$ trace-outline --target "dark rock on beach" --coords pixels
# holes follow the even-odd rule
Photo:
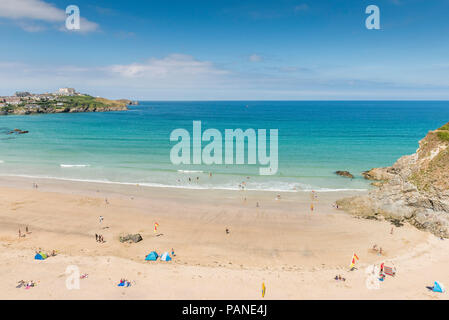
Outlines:
[[[120,236],[120,237],[119,241],[123,243],[126,242],[131,242],[136,243],[142,241],[143,239],[140,234],[129,234],[125,236]]]
[[[337,171],[334,173],[340,176],[347,177],[352,179],[355,177],[348,171]]]
[[[29,133],[29,131],[25,131],[20,129],[15,129],[13,130],[8,132],[8,134],[24,134]]]

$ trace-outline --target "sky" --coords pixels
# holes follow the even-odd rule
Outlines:
[[[449,100],[449,0],[312,0],[202,1],[172,0],[148,1],[22,0],[0,0],[0,95],[12,95],[15,91],[52,92],[61,87],[72,87],[83,93],[110,98],[125,98],[143,100]],[[71,4],[80,8],[80,30],[69,30],[65,27],[66,9]],[[368,5],[379,6],[380,29],[367,29],[365,23],[369,15],[365,12]]]

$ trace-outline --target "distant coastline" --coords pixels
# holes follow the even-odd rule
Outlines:
[[[98,97],[94,97],[87,94],[82,94],[77,92],[72,88],[62,88],[54,93],[33,94],[28,92],[16,92],[14,96],[6,96],[0,97],[0,115],[23,115],[53,113],[69,113],[92,112],[127,111],[129,105],[137,105],[138,102],[126,99],[114,100]]]

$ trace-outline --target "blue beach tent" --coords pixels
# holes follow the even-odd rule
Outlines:
[[[148,261],[156,261],[158,257],[158,254],[154,251],[150,252],[146,257],[145,260]]]
[[[444,286],[440,283],[437,281],[435,281],[434,284],[433,288],[433,292],[438,292],[442,293],[445,292]]]
[[[161,256],[161,261],[171,261],[172,259],[169,254],[170,253],[166,252]]]
[[[46,255],[41,253],[37,253],[34,258],[36,260],[44,260],[48,257]]]

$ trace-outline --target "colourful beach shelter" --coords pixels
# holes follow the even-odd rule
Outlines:
[[[42,253],[37,253],[34,258],[36,260],[45,260],[47,258],[46,254]]]
[[[145,260],[148,261],[156,261],[158,257],[158,254],[154,251],[150,252],[146,257]]]
[[[171,261],[172,259],[169,254],[168,252],[164,252],[166,253],[162,254],[161,259],[163,261]]]
[[[438,292],[442,293],[445,292],[445,289],[443,285],[437,281],[435,281],[434,284],[433,288],[433,292]]]

